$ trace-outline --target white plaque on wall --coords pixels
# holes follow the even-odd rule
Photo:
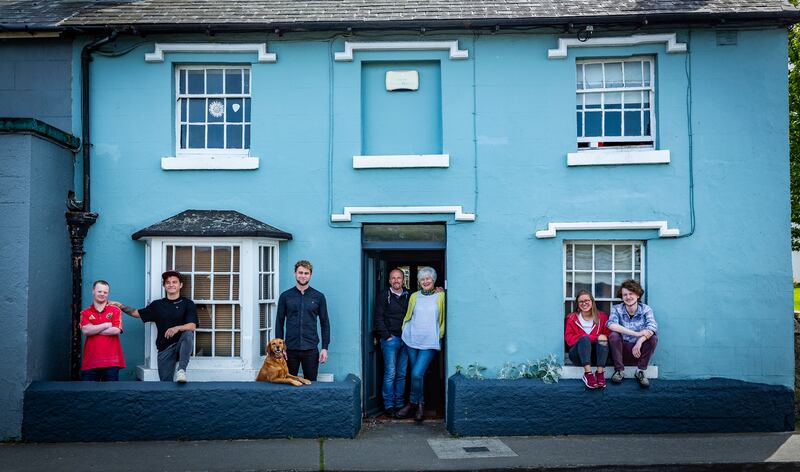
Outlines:
[[[419,89],[419,78],[418,71],[414,70],[405,70],[403,71],[387,71],[385,82],[387,91],[407,90],[414,91]]]

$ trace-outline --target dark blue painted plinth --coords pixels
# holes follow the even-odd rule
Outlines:
[[[794,395],[791,389],[781,386],[759,384],[727,379],[691,380],[653,380],[650,390],[641,389],[635,380],[628,378],[620,385],[609,384],[605,390],[587,391],[580,380],[563,380],[556,384],[546,384],[539,380],[470,380],[456,374],[448,380],[447,428],[451,433],[464,436],[505,435],[536,435],[638,433],[768,432],[794,430]]]
[[[308,437],[355,437],[361,425],[360,380],[351,374],[342,382],[317,382],[302,387],[258,382],[199,382],[183,384],[168,382],[33,382],[25,392],[22,434],[24,440],[40,442],[152,440],[183,439],[187,440]]]

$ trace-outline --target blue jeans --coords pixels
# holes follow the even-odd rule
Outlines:
[[[119,375],[120,367],[107,367],[105,368],[99,368],[84,370],[82,371],[80,376],[82,381],[119,381]]]
[[[411,365],[411,382],[410,403],[419,404],[424,403],[423,392],[424,394],[424,386],[423,382],[425,373],[437,351],[433,349],[418,349],[407,347],[408,355]]]
[[[384,404],[384,409],[399,408],[404,407],[404,394],[408,361],[408,353],[405,345],[400,337],[396,336],[392,336],[389,340],[381,339],[380,343],[384,361],[384,373],[382,389],[382,393]]]

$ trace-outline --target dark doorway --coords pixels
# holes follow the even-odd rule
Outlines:
[[[405,225],[365,225],[362,239],[363,255],[362,345],[363,359],[362,369],[364,409],[365,416],[378,416],[383,410],[381,391],[383,376],[383,360],[378,339],[374,332],[373,317],[376,294],[388,287],[389,271],[399,267],[406,275],[407,290],[412,293],[417,290],[417,271],[424,266],[433,267],[437,273],[436,285],[445,288],[446,275],[445,252],[446,237],[444,224],[409,224]],[[445,409],[445,341],[441,351],[436,355],[425,376],[424,390],[426,416],[443,418]],[[408,377],[406,393],[408,399]]]

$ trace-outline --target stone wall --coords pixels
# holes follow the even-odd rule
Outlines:
[[[317,382],[303,387],[257,382],[199,382],[183,384],[168,382],[35,382],[26,390],[23,429],[23,440],[39,442],[96,441],[245,439],[307,437],[355,437],[361,425],[360,380],[351,374],[342,382]]]
[[[451,433],[465,436],[482,435],[528,435],[658,433],[716,433],[790,431],[794,429],[794,406],[793,391],[787,387],[753,383],[727,379],[689,380],[653,380],[650,389],[641,389],[635,380],[627,379],[620,385],[611,385],[600,391],[587,391],[580,380],[563,380],[555,384],[546,384],[539,380],[469,380],[460,375],[449,378],[447,427]]]

